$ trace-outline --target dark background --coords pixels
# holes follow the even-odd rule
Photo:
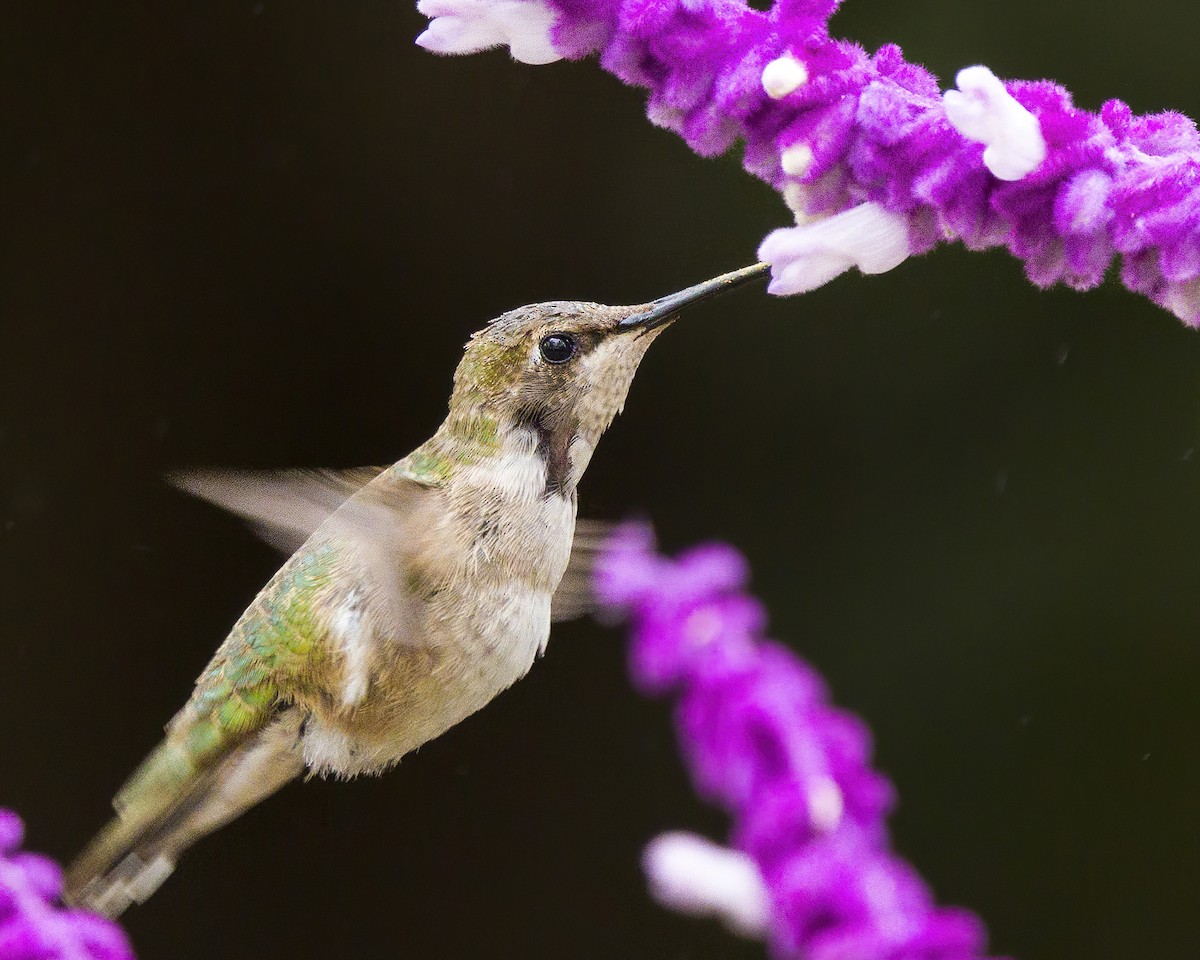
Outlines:
[[[423,21],[407,2],[6,2],[0,28],[0,797],[29,820],[29,845],[66,859],[107,816],[109,797],[183,700],[210,650],[279,561],[236,522],[165,488],[162,473],[187,466],[357,465],[398,459],[438,425],[462,341],[486,319],[519,303],[559,297],[636,303],[750,261],[760,237],[789,218],[775,194],[741,172],[736,158],[705,162],[642,117],[641,98],[588,63],[524,67],[499,54],[441,60],[412,46]],[[877,733],[879,763],[900,787],[895,841],[946,901],[976,908],[991,926],[995,950],[1030,960],[1194,957],[1200,947],[1200,646],[1199,335],[1114,283],[1089,295],[1031,289],[1010,257],[945,248],[878,278],[847,276],[804,298],[771,301],[755,289],[698,310],[655,346],[581,490],[584,515],[650,514],[668,547],[725,537],[747,551],[776,632],[827,673],[839,703],[864,715]],[[622,635],[587,623],[558,628],[546,659],[515,689],[381,780],[295,786],[197,849],[128,927],[143,960],[374,957],[753,958],[762,949],[649,904],[637,869],[640,845],[665,827],[722,833],[723,818],[694,800],[676,759],[665,705],[639,700],[624,680]],[[944,77],[979,60],[1006,76],[1055,76],[1090,107],[1119,94],[1138,111],[1173,108],[1200,115],[1194,2],[851,0],[833,27],[872,48],[891,40]]]

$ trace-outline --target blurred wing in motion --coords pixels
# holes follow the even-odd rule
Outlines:
[[[200,471],[169,475],[172,485],[243,518],[261,539],[287,553],[294,552],[321,527],[332,537],[353,542],[365,561],[375,568],[376,580],[381,584],[394,580],[397,560],[412,549],[412,534],[421,527],[408,521],[419,496],[433,491],[409,479],[390,475],[381,467],[364,467],[347,470],[233,471]],[[596,607],[592,582],[596,561],[615,525],[609,521],[578,520],[568,567],[552,600],[552,619],[559,622],[589,615]]]
[[[563,577],[552,599],[551,618],[557,622],[575,619],[592,614],[597,606],[593,581],[597,561],[610,535],[617,525],[611,521],[579,520],[576,525],[569,562]]]
[[[339,550],[358,567],[368,603],[388,635],[396,639],[413,637],[414,600],[404,580],[408,561],[428,544],[444,506],[440,491],[387,468],[363,467],[348,470],[232,471],[207,471],[173,475],[169,478],[175,486],[243,518],[262,539],[283,551],[292,554],[312,538],[339,543]]]
[[[384,467],[361,467],[346,470],[230,471],[194,471],[170,474],[167,479],[174,487],[241,517],[265,541],[285,553],[294,552],[347,500],[383,474]]]

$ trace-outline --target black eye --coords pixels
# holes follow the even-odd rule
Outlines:
[[[576,342],[571,335],[563,333],[553,333],[544,337],[540,343],[540,351],[543,358],[549,363],[558,364],[564,363],[572,358],[576,350]]]

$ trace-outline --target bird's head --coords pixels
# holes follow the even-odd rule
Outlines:
[[[676,318],[683,309],[767,273],[766,264],[755,264],[645,304],[616,307],[587,302],[554,301],[524,306],[499,316],[471,338],[458,365],[447,428],[454,434],[522,428],[532,431],[549,455],[570,460],[570,482],[577,482],[599,438],[621,410],[633,378],[651,342]]]

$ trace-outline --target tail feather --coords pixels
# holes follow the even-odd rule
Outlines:
[[[66,871],[64,900],[109,917],[117,917],[132,903],[143,903],[171,873],[180,855],[197,840],[220,827],[300,774],[304,765],[295,749],[299,720],[290,710],[271,725],[238,742],[226,742],[220,756],[210,756],[207,763],[182,755],[169,737],[143,763],[113,801],[118,815],[98,834]]]
[[[169,738],[156,747],[116,795],[113,804],[117,816],[104,827],[69,867],[65,879],[65,898],[69,902],[85,904],[105,915],[115,915],[128,906],[127,902],[113,912],[94,898],[93,883],[111,872],[115,866],[120,867],[139,845],[192,796],[203,788],[206,778],[197,758],[192,757],[176,742]],[[134,867],[130,864],[121,869],[126,874]]]
[[[69,888],[66,897],[67,902],[84,907],[93,912],[109,918],[117,918],[133,903],[141,904],[152,895],[174,870],[175,862],[165,854],[139,848],[130,851],[105,872],[92,878],[81,889],[74,891]]]

